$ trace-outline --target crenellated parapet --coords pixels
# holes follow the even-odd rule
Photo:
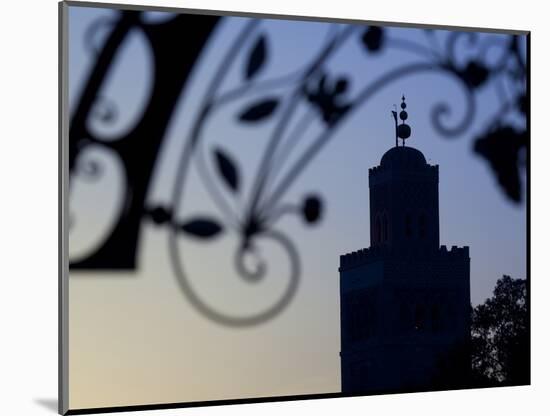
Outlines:
[[[369,172],[369,177],[376,175],[379,172],[385,170],[380,167],[382,166],[375,166],[370,168],[369,167],[368,174]]]
[[[469,259],[469,247],[467,246],[462,247],[452,246],[449,250],[446,245],[442,245],[439,250],[439,254],[441,258],[452,260],[458,260]]]
[[[359,266],[368,263],[379,260],[384,257],[388,255],[388,251],[385,247],[377,246],[375,247],[365,248],[345,254],[340,256],[340,264],[339,271],[341,271]]]
[[[376,246],[365,248],[341,255],[339,269],[340,272],[370,263],[384,259],[397,259],[401,261],[409,261],[413,260],[423,261],[427,260],[437,262],[450,262],[454,263],[469,260],[469,246],[460,247],[454,246],[450,248],[444,245],[434,252],[422,252],[418,247],[412,246],[407,252],[396,252],[387,247],[381,246]]]

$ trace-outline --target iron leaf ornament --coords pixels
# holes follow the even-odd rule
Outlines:
[[[267,53],[266,38],[262,34],[257,40],[254,47],[251,52],[249,58],[246,68],[245,79],[249,80],[256,76],[266,61]]]
[[[275,98],[267,98],[253,104],[249,107],[244,110],[239,116],[239,120],[243,122],[250,123],[261,121],[267,118],[272,115],[275,111],[278,105],[278,100]]]

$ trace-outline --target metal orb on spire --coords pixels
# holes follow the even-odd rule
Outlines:
[[[402,99],[401,107],[402,111],[398,114],[402,124],[398,124],[397,117],[397,111],[392,111],[393,116],[395,121],[396,131],[396,148],[398,145],[398,138],[402,139],[402,146],[406,145],[405,144],[405,140],[409,138],[411,134],[411,129],[409,125],[404,122],[408,119],[408,114],[406,110],[407,105],[405,102],[405,97],[403,94]]]

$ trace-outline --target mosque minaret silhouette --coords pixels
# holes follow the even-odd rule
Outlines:
[[[340,256],[341,382],[342,393],[356,393],[409,391],[458,386],[461,378],[470,368],[469,348],[470,330],[470,268],[469,247],[440,247],[438,181],[439,165],[429,165],[421,151],[405,145],[405,141],[412,133],[407,121],[405,97],[403,97],[398,122],[396,111],[392,111],[396,127],[395,145],[383,155],[379,166],[369,168],[370,214],[370,247]]]

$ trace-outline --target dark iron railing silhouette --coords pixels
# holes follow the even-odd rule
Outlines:
[[[330,24],[326,39],[311,62],[305,62],[299,70],[277,78],[258,81],[257,75],[270,59],[267,34],[260,32],[262,19],[250,19],[226,51],[204,96],[179,160],[170,206],[146,206],[145,202],[160,148],[179,96],[184,93],[190,73],[221,19],[214,16],[180,14],[162,23],[148,23],[137,11],[122,11],[112,20],[100,20],[88,30],[88,41],[101,26],[110,26],[109,35],[100,49],[96,51],[95,62],[72,114],[70,122],[69,153],[70,174],[93,178],[101,175],[101,164],[80,156],[89,144],[96,144],[117,154],[122,164],[127,179],[123,205],[114,229],[99,248],[81,260],[70,263],[71,270],[136,270],[142,220],[149,220],[169,230],[169,252],[174,272],[187,299],[205,316],[219,323],[234,326],[254,325],[274,317],[290,302],[297,288],[300,275],[299,253],[289,238],[273,228],[280,217],[289,214],[301,215],[307,225],[320,221],[323,209],[323,198],[314,193],[307,195],[302,202],[293,204],[282,202],[286,192],[348,117],[384,87],[407,76],[424,72],[436,72],[446,75],[460,85],[465,98],[465,115],[454,125],[444,124],[444,118],[453,111],[449,102],[439,102],[433,108],[431,118],[434,129],[443,137],[457,137],[471,126],[476,110],[475,92],[481,87],[490,84],[500,92],[502,105],[475,140],[474,151],[488,160],[502,188],[511,200],[520,201],[521,193],[519,157],[527,145],[527,130],[508,123],[508,113],[515,112],[525,121],[529,105],[526,95],[526,62],[520,36],[510,35],[485,38],[476,33],[449,32],[444,49],[436,41],[432,30],[423,29],[430,47],[405,39],[391,38],[383,28],[375,26],[349,25],[340,30]],[[182,234],[206,240],[228,230],[237,233],[241,239],[234,256],[236,272],[246,281],[260,281],[265,275],[268,263],[255,251],[255,242],[261,236],[281,245],[290,260],[291,269],[287,287],[279,300],[259,313],[244,317],[233,317],[219,312],[200,298],[188,281],[177,240]],[[214,113],[222,110],[225,105],[253,92],[268,92],[264,97],[241,111],[238,121],[252,126],[268,119],[277,119],[269,138],[244,211],[236,213],[220,189],[220,185],[236,196],[241,186],[239,163],[219,147],[213,154],[219,178],[214,179],[206,167],[205,151],[202,145],[205,127]],[[114,59],[132,30],[140,30],[152,47],[154,72],[153,87],[142,117],[130,131],[114,140],[102,141],[87,128],[88,118],[101,116],[101,122],[113,122],[117,110],[98,93],[113,65]],[[392,68],[349,98],[347,77],[329,74],[325,64],[342,46],[354,39],[361,41],[367,54],[375,54],[387,48],[403,49],[416,53],[418,61]],[[198,217],[182,223],[176,215],[181,211],[186,178],[191,161],[195,162],[205,187],[223,218]],[[240,85],[222,94],[219,87],[246,40],[254,38]],[[317,115],[323,120],[324,129],[288,169],[282,173],[281,167],[291,154],[299,137]],[[458,41],[466,36],[478,55],[465,65],[459,63],[456,54]],[[308,102],[310,111],[299,120],[290,135],[294,140],[282,140],[294,116],[297,105]],[[502,88],[503,76],[511,80],[518,87],[511,96]],[[490,66],[486,61],[491,48],[499,49],[499,59]],[[268,93],[274,88],[286,88],[288,98]],[[185,50],[175,49],[173,39],[185,39]],[[249,255],[257,261],[252,268],[243,260]],[[281,172],[281,180],[272,185],[273,176]]]

